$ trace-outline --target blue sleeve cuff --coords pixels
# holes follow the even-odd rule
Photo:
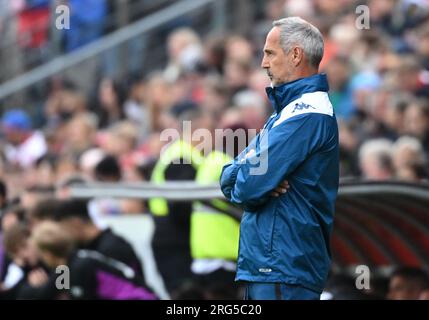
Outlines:
[[[233,189],[235,185],[236,179],[240,168],[234,161],[229,164],[223,167],[220,181],[221,189],[221,190],[225,196],[228,200],[231,200],[231,194]]]

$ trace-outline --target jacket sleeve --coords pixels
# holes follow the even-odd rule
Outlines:
[[[221,173],[220,182],[221,190],[226,198],[231,202],[231,194],[233,189],[235,185],[237,175],[240,168],[240,164],[243,160],[250,149],[255,148],[257,139],[258,139],[256,136],[249,144],[249,146],[244,149],[237,157],[228,164],[224,166]]]
[[[296,116],[286,120],[259,136],[255,151],[251,156],[241,160],[236,159],[230,164],[224,167],[221,179],[222,190],[226,197],[233,203],[239,205],[248,211],[253,211],[267,202],[270,198],[270,193],[316,150],[322,139],[321,123],[326,119],[326,116],[315,114],[305,114]]]

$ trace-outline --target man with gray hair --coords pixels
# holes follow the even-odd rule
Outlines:
[[[266,90],[274,111],[261,132],[237,158],[223,168],[221,179],[222,192],[233,203],[242,207],[244,211],[240,227],[240,239],[236,281],[246,282],[246,299],[319,299],[327,278],[331,262],[330,238],[332,231],[334,210],[339,180],[339,155],[337,122],[327,93],[329,89],[326,75],[317,73],[323,54],[323,37],[317,28],[300,18],[292,17],[275,21],[266,39],[262,64],[271,80],[271,85]],[[266,170],[256,170],[262,167]]]
[[[362,173],[363,178],[369,180],[385,180],[392,179],[394,175],[394,169],[392,161],[392,150],[393,146],[392,142],[387,139],[383,138],[379,138],[377,139],[372,139],[367,141],[362,144],[359,150],[359,162]]]

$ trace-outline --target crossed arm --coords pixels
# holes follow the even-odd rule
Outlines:
[[[242,207],[247,211],[256,211],[258,207],[262,206],[273,197],[277,197],[287,191],[289,187],[288,178],[291,173],[303,162],[314,149],[318,141],[314,138],[312,130],[317,126],[309,122],[312,117],[298,116],[288,120],[269,131],[266,143],[257,143],[254,148],[248,147],[244,152],[244,157],[242,154],[229,164],[224,167],[221,176],[221,188],[226,198],[233,203]],[[264,172],[257,172],[255,163],[264,168]],[[261,161],[266,161],[262,165]]]

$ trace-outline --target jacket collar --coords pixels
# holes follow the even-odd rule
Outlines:
[[[266,92],[271,103],[277,113],[281,112],[282,109],[291,102],[295,100],[305,93],[320,91],[329,92],[329,86],[326,74],[316,74],[309,77],[302,78],[274,87],[267,87]]]

